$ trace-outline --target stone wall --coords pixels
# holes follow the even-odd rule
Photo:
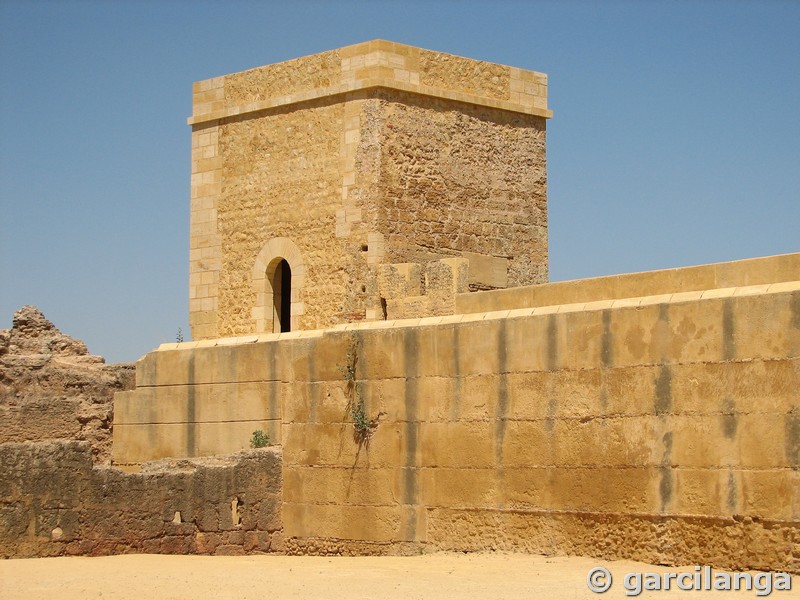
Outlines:
[[[507,274],[504,288],[548,281],[547,190],[545,155],[545,119],[539,117],[396,93],[386,93],[381,103],[382,133],[380,180],[375,194],[379,199],[380,231],[386,233],[386,261],[394,263],[417,262],[424,264],[429,260],[446,257],[462,257],[466,253],[494,259],[502,265]],[[474,278],[470,283],[481,289],[491,288],[493,282]]]
[[[239,380],[265,382],[265,404],[279,407],[283,453],[283,515],[287,552],[375,553],[405,552],[423,548],[452,550],[508,550],[634,559],[667,564],[708,564],[726,569],[800,569],[800,503],[800,422],[797,410],[800,381],[800,281],[744,285],[689,293],[644,295],[640,297],[388,322],[349,324],[333,330],[168,345],[144,358],[139,365],[137,392],[120,398],[125,414],[139,416],[115,428],[115,453],[129,463],[154,458],[129,440],[170,440],[176,430],[172,421],[152,412],[153,401],[138,402],[144,388],[164,411],[180,411],[216,385]],[[225,434],[195,422],[183,411],[182,431],[194,430],[195,446],[185,441],[170,447],[172,452],[214,451],[214,440]],[[246,427],[232,418],[230,432]],[[353,428],[360,410],[363,430]]]
[[[105,365],[102,357],[90,355],[82,342],[61,333],[39,310],[28,305],[15,313],[11,330],[0,330],[0,557],[112,554],[130,552],[188,553],[206,554],[276,552],[283,551],[281,516],[281,457],[276,448],[198,460],[161,461],[140,466],[142,473],[127,473],[107,466],[111,459],[112,398],[115,391],[133,388],[133,365]]]
[[[219,151],[222,158],[222,178],[224,183],[217,206],[217,223],[221,246],[217,336],[222,337],[264,331],[271,316],[272,300],[259,302],[258,294],[267,291],[255,288],[252,276],[254,264],[266,242],[278,238],[289,238],[301,251],[303,278],[298,278],[300,264],[292,264],[295,289],[303,279],[300,296],[295,302],[294,329],[315,329],[332,325],[334,315],[341,315],[346,279],[340,271],[360,250],[342,244],[336,237],[336,212],[341,206],[339,163],[340,132],[343,127],[344,109],[342,104],[317,103],[292,111],[273,111],[255,119],[234,119],[219,126]],[[266,262],[281,257],[266,257]]]
[[[14,314],[11,329],[0,331],[0,443],[63,439],[90,441],[93,458],[99,462],[109,462],[111,455],[111,433],[114,393],[134,387],[134,367],[129,364],[106,365],[102,357],[90,354],[83,342],[63,334],[34,306],[25,306]]]
[[[284,403],[284,516],[288,547],[343,546],[342,540],[352,540],[357,552],[369,541],[372,552],[397,552],[410,543],[443,550],[509,550],[633,559],[666,564],[710,564],[724,568],[799,569],[800,508],[798,504],[800,431],[796,404],[800,380],[800,284],[793,291],[686,302],[642,304],[625,308],[494,319],[391,330],[359,330],[352,339],[359,353],[356,389],[351,397],[326,394],[327,381],[311,381]],[[379,422],[367,444],[354,444],[346,403],[364,398],[367,416]]]
[[[422,279],[422,265],[415,263],[408,263],[379,265],[377,272],[377,284],[382,305],[383,318],[389,320],[451,315],[455,312],[455,299],[458,292],[467,292],[468,284],[469,262],[465,259],[442,259],[428,262],[425,268],[425,275]]]
[[[678,294],[675,299],[699,299],[705,291],[707,296],[715,294],[717,290],[747,286],[761,285],[764,291],[773,283],[796,281],[800,275],[800,253],[788,254],[695,266],[606,276],[580,280],[566,281],[487,292],[457,294],[455,312],[460,314],[540,308],[556,305],[573,304],[589,307],[603,307],[596,303],[646,296],[662,296],[661,300],[668,301]]]
[[[137,362],[137,389],[116,395],[115,401],[113,459],[116,464],[135,464],[164,457],[208,456],[231,453],[247,449],[253,432],[263,430],[274,444],[281,444],[280,390],[286,377],[272,348],[253,343],[243,346],[239,345],[199,346],[197,352],[173,352],[153,360],[152,353]],[[298,334],[272,334],[284,338],[290,336],[297,339]]]
[[[360,320],[380,320],[383,315],[376,282],[376,266],[389,262],[418,262],[462,256],[488,268],[470,268],[474,290],[542,282],[547,280],[545,137],[547,78],[542,74],[381,41],[375,41],[195,83],[193,104],[190,257],[190,321],[194,340],[274,332],[273,288],[265,274],[283,257],[292,268],[291,329],[317,329]]]
[[[149,465],[144,473],[126,473],[113,468],[94,466],[88,442],[0,443],[0,558],[71,555],[101,555],[127,553],[206,554],[233,554],[283,552],[281,514],[281,458],[278,449],[261,449],[226,457],[157,463]]]

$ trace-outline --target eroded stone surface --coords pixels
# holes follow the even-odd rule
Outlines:
[[[267,448],[245,452],[222,459],[185,460],[177,462],[163,461],[149,466],[140,473],[128,473],[109,467],[94,465],[88,442],[52,441],[0,444],[0,558],[41,556],[84,555],[92,556],[127,553],[196,554],[233,554],[283,552],[283,541],[280,505],[281,457],[279,450]],[[236,501],[238,520],[233,522],[230,507]]]
[[[89,354],[84,343],[61,333],[35,306],[25,306],[14,314],[12,328],[0,332],[0,443],[60,439],[84,440],[89,442],[95,461],[105,461],[110,459],[113,393],[134,387],[133,365],[106,365],[102,357]]]

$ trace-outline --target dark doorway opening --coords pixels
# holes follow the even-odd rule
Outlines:
[[[275,317],[278,321],[277,326],[272,329],[276,332],[289,332],[291,328],[291,269],[288,263],[285,259],[281,259],[276,268],[273,279],[273,291],[274,313]]]

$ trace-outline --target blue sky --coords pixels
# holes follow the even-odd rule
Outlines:
[[[162,342],[174,340],[179,326],[188,340],[188,251],[191,85],[194,81],[378,38],[549,73],[549,102],[555,116],[548,124],[548,150],[551,281],[680,266],[800,251],[800,1],[434,2],[214,2],[164,1],[52,2],[0,0],[0,328],[9,327],[14,309],[34,303],[65,332],[86,341],[91,352],[105,356],[109,362],[134,360]]]

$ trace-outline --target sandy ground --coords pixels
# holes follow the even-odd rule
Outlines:
[[[101,598],[148,600],[155,599],[236,600],[301,599],[364,600],[383,599],[541,599],[627,598],[624,576],[631,572],[695,572],[693,567],[667,568],[626,561],[611,562],[577,557],[548,557],[514,554],[433,554],[413,557],[295,557],[271,556],[227,557],[136,555],[90,558],[86,557],[0,560],[0,600],[52,598],[71,600]],[[755,590],[737,592],[643,591],[638,598],[694,598],[711,596],[721,598],[758,598]],[[596,566],[608,567],[613,577],[612,589],[604,594],[594,594],[587,589],[587,573]],[[773,591],[771,598],[800,598],[800,578],[794,576],[791,591]]]

